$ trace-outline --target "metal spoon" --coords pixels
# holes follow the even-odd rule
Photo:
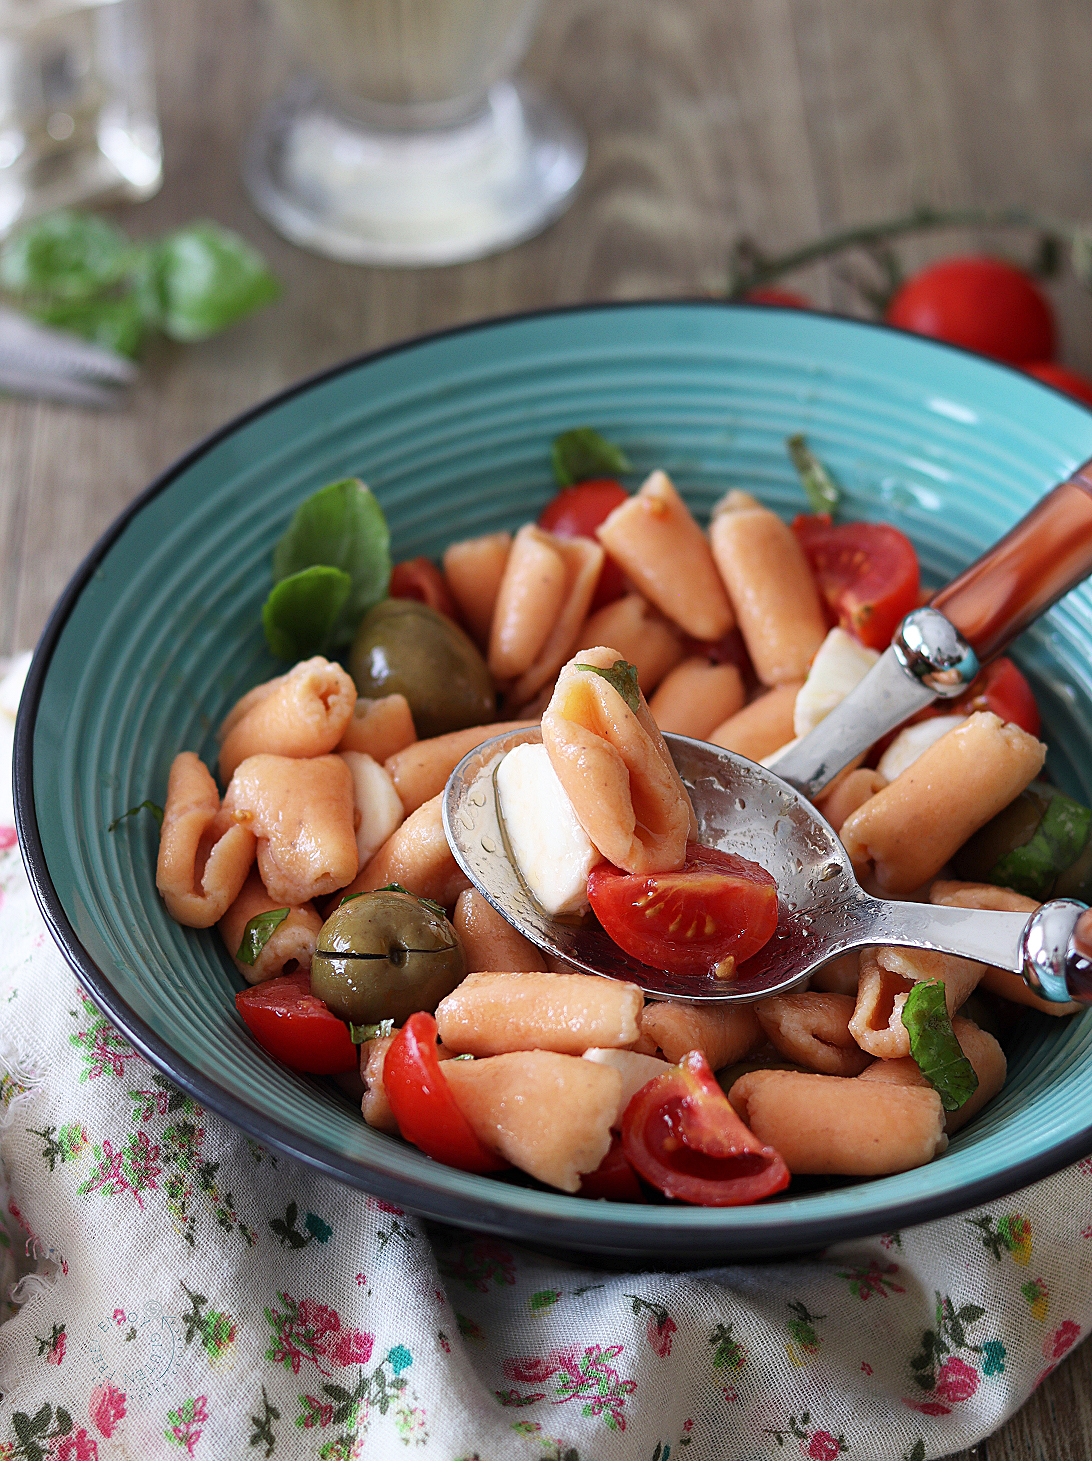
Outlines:
[[[1092,1003],[1092,915],[1076,900],[1054,900],[1031,916],[880,900],[863,892],[837,834],[808,801],[878,737],[939,696],[961,694],[981,666],[1092,570],[1092,466],[1090,461],[1043,498],[1009,534],[935,597],[930,607],[906,616],[887,651],[854,692],[813,731],[779,758],[775,772],[708,744],[670,735],[665,738],[693,802],[703,843],[739,853],[768,869],[778,883],[779,919],[774,938],[728,981],[674,976],[631,959],[593,921],[552,918],[538,908],[506,854],[492,774],[504,753],[518,743],[541,739],[537,728],[495,737],[465,757],[449,778],[443,802],[444,827],[454,855],[471,882],[506,919],[535,944],[579,969],[631,980],[651,995],[699,1002],[751,1000],[792,988],[839,954],[876,944],[923,947],[956,954],[1019,973],[1043,997]]]

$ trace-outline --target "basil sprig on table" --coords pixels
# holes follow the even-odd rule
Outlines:
[[[21,308],[44,323],[70,331],[127,356],[136,356],[147,338],[157,330],[175,341],[191,342],[207,338],[280,295],[280,285],[259,252],[237,234],[211,221],[198,221],[171,232],[158,241],[133,241],[117,226],[91,213],[63,210],[32,221],[0,245],[0,288]]]
[[[245,926],[240,946],[235,956],[237,961],[250,966],[254,964],[277,927],[288,917],[290,911],[288,907],[266,911],[251,918]]]
[[[292,661],[318,654],[335,654],[347,648],[363,616],[386,596],[392,571],[389,530],[381,508],[367,486],[356,478],[347,478],[322,487],[300,505],[272,555],[274,584],[261,613],[268,647],[280,658]]]
[[[806,496],[813,512],[834,514],[842,497],[840,489],[825,466],[811,450],[802,434],[796,434],[786,439],[786,447],[799,476]]]
[[[623,699],[629,708],[636,714],[640,703],[640,692],[636,667],[622,659],[617,659],[610,668],[604,668],[584,663],[577,663],[576,669],[595,674],[607,681]]]
[[[559,485],[564,489],[580,482],[602,477],[612,478],[631,472],[634,468],[621,448],[607,440],[590,427],[579,427],[560,434],[552,444],[551,457],[554,474]]]
[[[909,1035],[911,1054],[925,1077],[937,1091],[945,1110],[954,1111],[963,1105],[977,1089],[979,1082],[973,1067],[963,1052],[955,1035],[945,1002],[945,987],[942,981],[917,982],[907,996],[901,1018]]]

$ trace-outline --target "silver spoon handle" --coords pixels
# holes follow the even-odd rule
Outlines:
[[[1020,974],[1037,994],[1052,1001],[1092,1003],[1092,958],[1080,925],[1087,906],[1075,900],[1059,899],[1044,904],[1029,918],[1024,914],[868,899],[861,911],[861,928],[854,931],[854,945],[875,944],[922,947],[956,955]]]

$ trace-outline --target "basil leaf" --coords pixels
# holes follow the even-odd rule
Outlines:
[[[355,1044],[361,1044],[371,1040],[388,1036],[393,1033],[394,1025],[393,1019],[387,1019],[377,1023],[359,1026],[349,1022],[350,1040]]]
[[[399,883],[393,882],[374,891],[394,891],[409,896],[409,890]]]
[[[439,902],[423,896],[415,895],[402,885],[397,883],[390,883],[374,891],[392,891],[413,897],[421,904],[446,920],[446,910]]]
[[[800,433],[786,438],[787,449],[800,478],[805,494],[814,513],[834,513],[839,505],[842,494],[840,489],[828,471],[807,445],[805,437]]]
[[[582,426],[560,434],[552,444],[551,459],[556,481],[563,488],[598,477],[614,477],[634,471],[632,465],[620,447],[608,441],[591,428]]]
[[[325,565],[339,569],[347,575],[351,585],[339,620],[332,626],[331,647],[338,648],[350,643],[360,619],[387,595],[391,570],[389,530],[382,509],[372,493],[359,479],[349,478],[329,484],[308,497],[297,510],[273,554],[273,575],[275,583],[314,565]]]
[[[914,985],[907,997],[902,1013],[902,1022],[909,1035],[911,1052],[922,1073],[939,1094],[945,1110],[952,1111],[962,1106],[978,1087],[978,1079],[973,1067],[958,1044],[945,1003],[945,987],[942,981],[923,981]]]
[[[33,303],[27,308],[29,313],[44,324],[76,334],[94,343],[131,358],[137,357],[146,334],[147,324],[140,301],[132,291],[121,295],[84,300],[61,299],[43,303]]]
[[[248,921],[244,929],[241,944],[234,958],[239,962],[252,967],[276,928],[289,916],[290,909],[285,907],[264,912],[255,916]]]
[[[261,254],[235,233],[212,222],[202,220],[169,234],[156,248],[155,269],[162,314],[162,328],[171,339],[188,342],[205,339],[280,295],[280,284],[267,267]]]
[[[636,714],[640,703],[640,693],[636,667],[620,658],[608,669],[582,663],[576,665],[577,669],[597,674],[611,684],[632,711]]]
[[[344,906],[347,903],[365,895],[365,891],[361,891],[345,895],[339,900],[338,907]]]
[[[145,809],[149,810],[153,815],[158,826],[162,826],[164,814],[163,808],[149,800],[144,800],[121,815],[108,825],[107,832],[111,833],[124,821]]]
[[[1049,802],[1038,826],[1028,842],[1006,853],[993,865],[988,880],[1042,901],[1051,896],[1056,878],[1073,864],[1087,844],[1092,827],[1092,810],[1061,793],[1055,793]]]
[[[314,565],[275,583],[262,609],[262,622],[269,649],[279,658],[294,662],[326,651],[331,645],[334,630],[340,619],[351,592],[351,581],[348,575],[338,568]]]
[[[125,280],[133,263],[134,249],[124,233],[114,225],[93,214],[63,210],[35,220],[7,239],[0,250],[0,287],[13,294],[29,298],[82,301],[102,293]]]

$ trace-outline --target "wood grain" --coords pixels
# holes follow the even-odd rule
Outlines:
[[[286,286],[279,303],[208,345],[155,347],[124,410],[101,414],[21,401],[0,401],[0,653],[32,643],[72,570],[121,508],[184,449],[241,410],[301,376],[384,343],[480,316],[579,300],[691,294],[720,286],[731,239],[744,232],[772,249],[788,248],[826,228],[896,213],[915,203],[1030,203],[1069,217],[1091,216],[1092,142],[1092,18],[1083,0],[792,0],[553,0],[546,8],[526,69],[562,96],[588,129],[592,151],[585,184],[571,212],[538,239],[491,259],[443,270],[358,269],[307,256],[278,238],[249,210],[236,163],[248,127],[291,70],[292,58],[259,0],[152,0],[167,178],[159,196],[144,206],[114,210],[124,226],[144,236],[205,214],[237,228],[263,249]],[[1092,1354],[1082,1347],[975,1456],[975,1461],[1092,1458]],[[1092,300],[1069,279],[1054,288],[1067,362],[1092,372]],[[947,234],[906,244],[904,256],[912,265],[936,253],[985,244],[1022,256],[1027,239]],[[816,268],[796,281],[822,303],[847,309],[855,298],[838,273]]]

